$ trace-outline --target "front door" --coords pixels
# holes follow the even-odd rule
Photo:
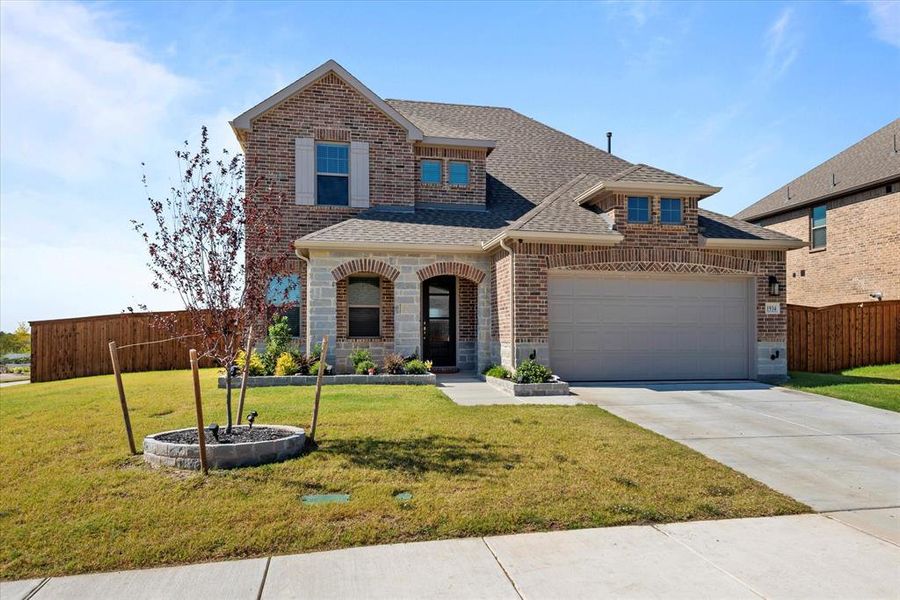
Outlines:
[[[423,282],[422,286],[423,324],[423,359],[432,361],[434,366],[456,366],[456,312],[455,301],[456,281],[454,276],[441,276],[429,279]]]

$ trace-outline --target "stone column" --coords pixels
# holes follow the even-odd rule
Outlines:
[[[310,270],[307,292],[308,301],[307,306],[310,335],[310,342],[313,346],[321,341],[326,334],[330,341],[326,361],[330,364],[334,364],[334,348],[336,332],[336,285],[331,272],[336,266],[335,261],[326,256],[314,256],[310,260]]]
[[[421,336],[421,287],[416,271],[418,266],[416,260],[403,260],[400,266],[400,274],[395,282],[395,304],[394,308],[395,336],[394,340],[395,352],[406,356],[416,352],[421,356],[423,350]]]

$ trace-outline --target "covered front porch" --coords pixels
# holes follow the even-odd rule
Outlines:
[[[334,365],[337,373],[352,373],[351,353],[358,348],[368,349],[379,368],[388,354],[416,355],[433,363],[435,370],[470,372],[479,371],[498,359],[499,349],[491,340],[491,313],[489,263],[485,257],[474,254],[447,255],[437,254],[382,254],[309,250],[308,255],[300,256],[307,269],[300,277],[306,280],[307,299],[305,333],[307,347],[327,335],[331,341],[327,361]]]

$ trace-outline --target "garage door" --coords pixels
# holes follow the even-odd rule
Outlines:
[[[594,273],[551,273],[549,280],[550,352],[551,366],[562,379],[572,381],[712,379],[740,379],[748,377],[750,314],[748,303],[750,283],[748,278],[611,275]]]

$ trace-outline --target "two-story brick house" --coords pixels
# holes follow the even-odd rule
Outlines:
[[[900,299],[900,118],[895,120],[738,213],[736,217],[809,242],[808,247],[787,252],[788,302],[808,306],[824,306],[841,303]]]
[[[307,344],[328,334],[334,343],[329,359],[346,372],[351,348],[368,347],[379,360],[386,352],[418,353],[441,367],[474,370],[496,362],[512,367],[532,355],[568,380],[777,378],[786,374],[785,251],[803,244],[791,237],[702,209],[698,203],[720,189],[643,164],[633,164],[506,108],[382,99],[331,60],[231,121],[247,157],[247,179],[263,176],[294,202],[282,214],[292,231],[297,259],[287,263],[287,275],[299,278],[298,336]],[[250,241],[247,252],[271,251]]]

